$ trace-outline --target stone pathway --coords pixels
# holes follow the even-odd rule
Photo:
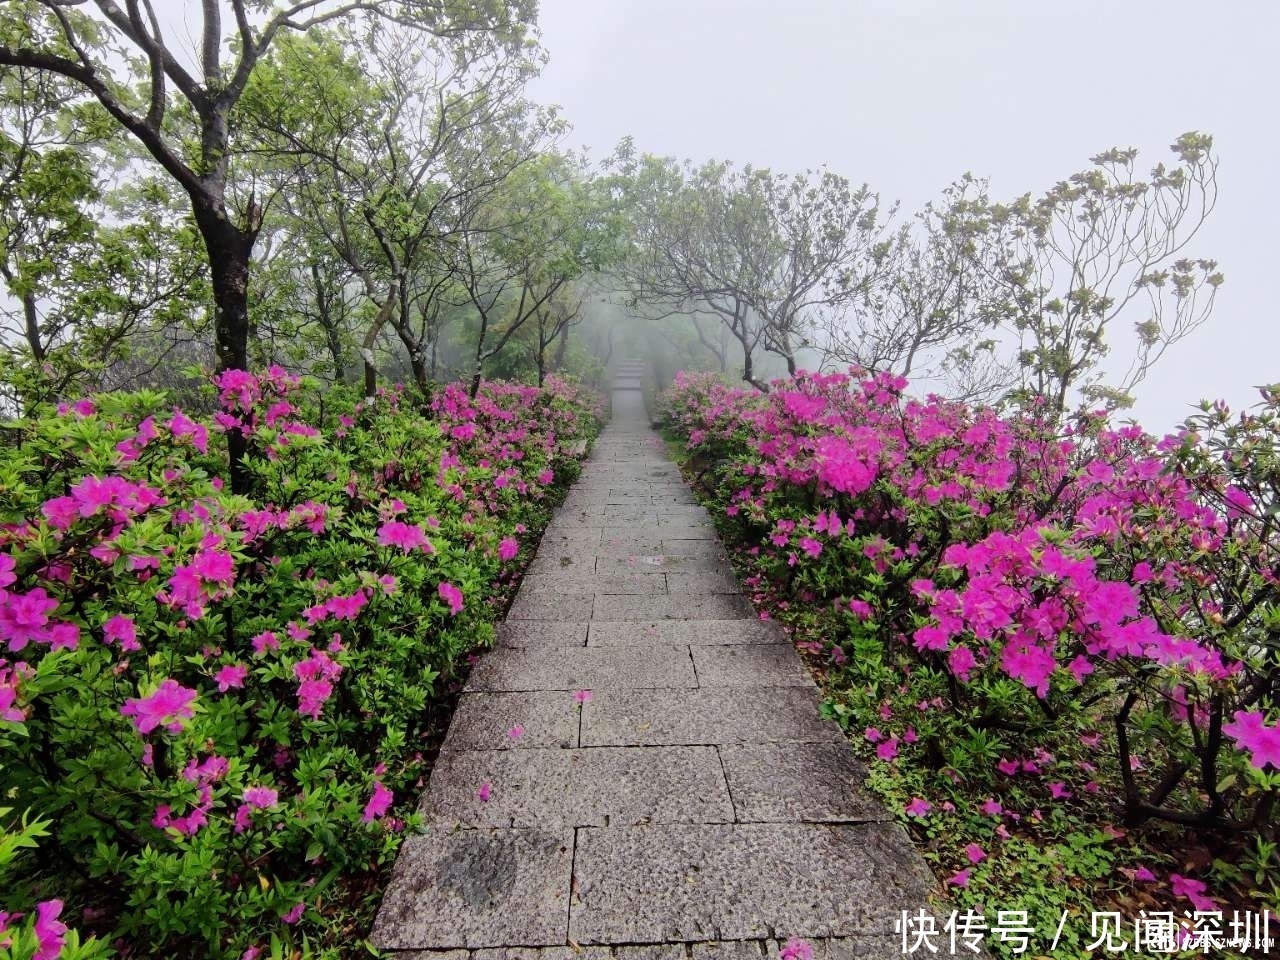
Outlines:
[[[373,941],[395,956],[455,960],[608,960],[764,960],[793,936],[813,943],[815,958],[902,957],[894,919],[922,907],[937,885],[905,834],[859,786],[864,776],[837,727],[819,718],[819,693],[795,651],[775,625],[758,620],[739,590],[710,519],[696,503],[648,423],[640,393],[640,366],[631,363],[618,371],[612,416],[578,482],[548,528],[496,644],[474,668],[423,799],[426,831],[405,840],[375,925]]]

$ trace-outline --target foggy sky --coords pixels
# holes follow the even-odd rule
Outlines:
[[[623,136],[634,135],[638,150],[700,161],[716,157],[793,172],[824,164],[912,213],[965,171],[990,178],[993,200],[1043,192],[1109,146],[1139,148],[1138,171],[1172,158],[1167,145],[1188,129],[1211,133],[1220,158],[1218,206],[1186,255],[1216,258],[1227,276],[1208,324],[1170,350],[1142,384],[1132,416],[1157,433],[1174,427],[1200,397],[1224,397],[1235,409],[1256,401],[1251,385],[1280,381],[1280,313],[1273,303],[1280,201],[1273,175],[1279,168],[1280,4],[1265,0],[1135,2],[1126,0],[794,0],[541,0],[540,25],[551,62],[531,90],[540,101],[559,104],[575,129],[568,141],[602,160]]]

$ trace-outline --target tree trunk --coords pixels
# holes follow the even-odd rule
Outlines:
[[[473,399],[477,396],[482,377],[483,365],[485,359],[484,346],[488,329],[488,315],[486,311],[480,310],[480,326],[474,360],[473,373],[470,385],[469,396]]]
[[[218,360],[217,371],[247,370],[249,333],[248,288],[251,253],[257,230],[241,230],[231,222],[223,204],[206,197],[192,196],[193,210],[208,256],[214,301],[215,350]],[[234,428],[227,433],[232,493],[245,494],[249,490],[250,478],[244,461],[248,442],[240,429]]]
[[[36,297],[33,292],[28,291],[23,293],[22,298],[26,338],[34,360],[38,364],[42,364],[46,357],[46,350],[40,334],[38,313]]]
[[[559,371],[563,369],[565,361],[569,339],[569,329],[567,326],[560,331],[556,350],[552,365],[554,370]]]
[[[338,323],[333,314],[334,298],[326,289],[317,264],[312,263],[310,268],[313,284],[318,319],[324,331],[327,346],[333,363],[335,382],[341,383],[345,382],[345,370],[342,345]]]
[[[416,339],[403,321],[406,313],[402,302],[400,317],[398,321],[394,323],[395,330],[407,352],[415,385],[423,399],[430,402],[431,390],[426,362],[426,353],[423,344]]]
[[[371,400],[376,395],[377,375],[373,350],[378,335],[395,308],[398,281],[394,279],[385,299],[367,330],[360,349],[364,372],[364,393],[366,400]]]

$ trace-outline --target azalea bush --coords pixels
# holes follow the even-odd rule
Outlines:
[[[487,382],[473,401],[463,387],[442,388],[425,414],[389,390],[366,402],[312,391],[275,367],[259,376],[233,370],[216,379],[218,411],[209,421],[186,415],[152,392],[104,395],[6,426],[0,464],[0,782],[0,825],[20,838],[40,824],[39,853],[0,865],[0,944],[35,941],[15,915],[36,916],[44,956],[81,947],[55,924],[68,923],[131,956],[256,956],[263,950],[324,949],[361,933],[351,911],[380,868],[390,863],[425,773],[432,731],[438,731],[466,653],[489,640],[509,583],[560,489],[572,479],[597,422],[594,404],[562,381],[539,388]],[[221,481],[226,430],[241,430],[249,443],[250,493],[233,496]]]
[[[1016,822],[1042,843],[1076,831],[1096,848],[1059,859],[1141,905],[1153,889],[1197,910],[1217,902],[1274,904],[1280,892],[1274,813],[1280,786],[1280,595],[1277,590],[1280,393],[1266,390],[1261,408],[1238,417],[1210,404],[1177,435],[1160,439],[1089,415],[1060,430],[1031,410],[1008,416],[935,397],[911,399],[901,378],[853,372],[777,381],[768,394],[729,386],[707,376],[681,376],[663,399],[661,414],[739,550],[758,602],[794,626],[827,677],[831,710],[884,768],[875,782],[908,813],[925,839],[965,835],[1017,849]],[[1142,835],[1168,838],[1190,828],[1204,852],[1159,879],[1125,844]],[[953,886],[979,887],[1000,868],[971,857],[952,849]],[[968,823],[958,831],[922,822],[941,813]]]

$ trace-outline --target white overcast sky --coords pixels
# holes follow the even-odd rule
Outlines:
[[[1223,397],[1236,408],[1256,401],[1251,385],[1280,381],[1280,312],[1276,307],[1280,212],[1280,3],[1275,0],[1108,0],[541,0],[540,24],[551,62],[532,90],[540,101],[559,104],[575,129],[568,142],[602,159],[624,135],[632,135],[641,151],[699,160],[721,158],[791,171],[826,165],[913,212],[965,171],[991,178],[993,198],[1043,191],[1110,146],[1139,148],[1141,169],[1170,158],[1167,145],[1189,129],[1213,134],[1220,159],[1218,207],[1188,253],[1218,259],[1227,279],[1208,324],[1169,352],[1139,389],[1135,416],[1153,432],[1171,429],[1200,397]]]

